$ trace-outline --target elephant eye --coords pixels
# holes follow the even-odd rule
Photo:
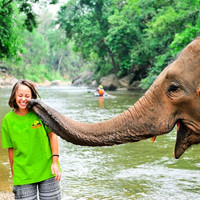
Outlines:
[[[177,92],[179,88],[178,86],[174,85],[170,85],[167,92],[169,93],[173,92]]]

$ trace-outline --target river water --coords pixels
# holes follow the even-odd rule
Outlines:
[[[176,130],[173,130],[171,133],[158,137],[153,144],[148,140],[109,147],[84,147],[71,144],[59,138],[60,152],[60,161],[62,169],[62,178],[61,182],[62,196],[62,200],[117,200],[175,200],[200,199],[200,145],[194,146],[185,152],[179,160],[174,159],[173,152],[176,136]],[[52,87],[50,88],[38,88],[42,101],[63,114],[75,120],[88,123],[101,121],[109,119],[123,112],[135,103],[143,94],[134,92],[122,91],[109,92],[109,96],[102,98],[94,97],[92,92],[89,92],[87,88],[61,87]],[[7,154],[7,150],[2,148],[0,143],[0,191],[12,191],[12,181]],[[3,117],[10,109],[7,104],[10,93],[10,89],[0,89],[0,124],[2,123]]]

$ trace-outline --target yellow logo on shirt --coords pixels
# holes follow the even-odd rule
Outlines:
[[[38,128],[42,126],[40,122],[39,121],[35,121],[32,125],[31,128],[36,129],[34,128]]]

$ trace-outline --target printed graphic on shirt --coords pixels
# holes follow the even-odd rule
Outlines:
[[[36,120],[35,120],[31,127],[33,129],[38,128],[42,126],[40,122]]]

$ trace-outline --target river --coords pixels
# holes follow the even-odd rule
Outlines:
[[[104,199],[109,200],[169,200],[177,200],[200,199],[200,145],[194,146],[186,151],[180,159],[176,160],[173,156],[173,152],[176,136],[176,130],[173,130],[171,133],[158,137],[153,144],[148,140],[109,147],[84,147],[71,144],[59,138],[60,152],[60,160],[62,171],[61,187],[63,200],[100,200]],[[109,92],[109,96],[102,98],[94,97],[92,92],[89,92],[87,88],[68,87],[38,88],[42,100],[47,104],[63,114],[75,120],[88,123],[93,122],[97,122],[109,119],[123,112],[135,103],[143,94],[134,92],[120,91]],[[7,150],[2,148],[0,143],[0,155],[1,159],[0,164],[0,191],[12,191],[12,182],[7,154]],[[2,123],[3,117],[10,109],[7,104],[10,93],[10,89],[0,89],[0,124]]]

